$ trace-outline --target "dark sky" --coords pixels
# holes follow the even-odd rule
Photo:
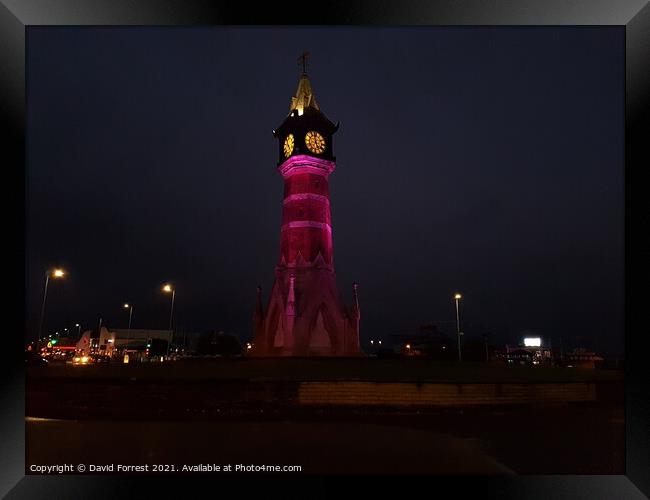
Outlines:
[[[28,33],[27,304],[29,332],[36,334],[46,267],[64,265],[70,277],[50,285],[44,331],[49,332],[73,325],[96,326],[99,316],[113,329],[127,326],[123,301],[134,302],[133,328],[165,328],[168,320],[170,298],[159,291],[168,279],[177,286],[177,325],[192,330],[219,329],[250,337],[256,285],[261,283],[267,300],[279,251],[282,179],[276,171],[277,147],[271,132],[285,117],[300,74],[296,56],[308,49],[312,56],[308,72],[321,109],[341,127],[334,140],[337,168],[330,180],[337,280],[347,302],[353,280],[360,283],[362,341],[397,333],[414,333],[421,324],[437,321],[443,330],[454,331],[453,291],[464,293],[462,313],[468,340],[489,332],[496,342],[514,341],[525,332],[570,339],[610,355],[623,350],[624,148],[623,28],[301,28],[107,29],[29,28]]]

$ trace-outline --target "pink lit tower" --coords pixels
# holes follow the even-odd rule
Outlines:
[[[275,271],[276,276],[267,309],[263,310],[261,289],[258,288],[257,304],[253,319],[254,339],[250,354],[254,356],[360,356],[359,329],[360,314],[356,283],[352,286],[353,304],[346,308],[337,287],[333,261],[332,227],[328,179],[336,166],[331,139],[338,128],[321,111],[313,93],[305,68],[306,52],[300,59],[303,69],[295,95],[291,100],[290,112],[273,134],[278,140],[279,161],[277,169],[284,179],[284,193],[280,239],[280,256]]]

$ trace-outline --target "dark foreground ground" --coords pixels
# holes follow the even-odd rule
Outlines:
[[[565,408],[463,411],[457,410],[426,414],[376,414],[327,412],[296,416],[270,414],[226,416],[220,418],[166,421],[87,421],[27,419],[27,466],[34,464],[174,464],[178,470],[185,464],[300,465],[303,473],[328,474],[416,474],[624,474],[624,438],[623,411],[615,408]]]
[[[48,367],[28,370],[26,440],[27,474],[31,465],[90,464],[174,465],[178,471],[184,465],[210,464],[227,465],[299,465],[302,473],[329,474],[335,473],[520,474],[624,474],[624,418],[621,375],[554,371],[505,371],[496,367],[469,366],[464,372],[456,367],[427,366],[423,364],[398,365],[339,364],[343,379],[422,380],[455,379],[493,381],[518,380],[576,380],[581,377],[605,382],[598,401],[550,406],[530,405],[472,408],[422,408],[306,407],[266,398],[262,393],[286,381],[340,378],[330,364],[302,362],[289,363],[269,360],[251,364],[220,360],[174,365],[175,378],[164,364],[145,366]]]

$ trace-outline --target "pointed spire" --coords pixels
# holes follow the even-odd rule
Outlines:
[[[357,320],[360,319],[360,310],[358,296],[358,283],[354,282],[353,285],[353,311],[355,316]]]
[[[309,78],[306,74],[302,74],[300,78],[296,92],[291,100],[290,111],[297,110],[299,116],[303,114],[305,109],[310,107],[320,111],[319,106],[314,96]]]
[[[293,345],[293,329],[295,324],[296,316],[295,290],[294,288],[295,276],[291,275],[289,278],[289,290],[287,298],[287,302],[285,312],[285,319],[286,333],[289,345]]]
[[[322,254],[321,251],[319,251],[313,263],[314,266],[318,268],[319,267],[325,267],[326,264]]]
[[[299,267],[304,265],[306,262],[300,250],[299,250],[296,257],[295,262],[295,266]]]
[[[295,303],[295,289],[294,285],[295,281],[295,276],[291,275],[289,278],[289,290],[287,298],[286,313],[287,316],[296,316]]]

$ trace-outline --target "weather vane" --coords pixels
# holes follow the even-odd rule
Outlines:
[[[310,55],[310,53],[308,52],[304,52],[299,56],[298,61],[298,65],[302,65],[303,73],[304,74],[306,74],[307,59]]]

